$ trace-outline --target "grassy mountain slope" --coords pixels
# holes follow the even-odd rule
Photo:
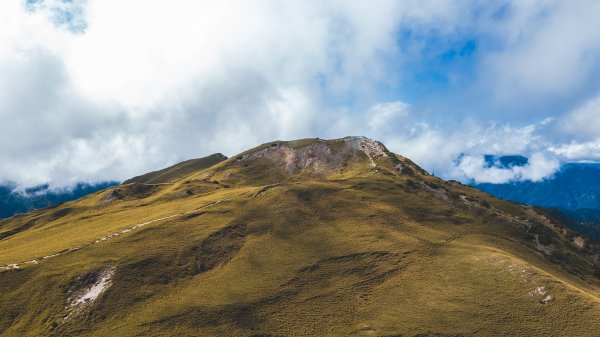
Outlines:
[[[353,137],[327,141],[313,139],[265,144],[169,184],[127,183],[51,209],[26,214],[0,222],[0,233],[13,233],[0,240],[0,336],[40,335],[155,336],[191,335],[266,336],[472,336],[522,335],[533,336],[595,336],[600,329],[599,285],[597,274],[598,245],[572,232],[537,209],[499,200],[473,188],[432,177],[405,158],[391,153],[380,144],[364,138]]]
[[[188,160],[163,169],[147,173],[143,175],[132,178],[125,181],[124,184],[135,183],[153,184],[174,182],[192,174],[200,170],[207,168],[227,159],[227,157],[220,153],[216,153],[206,157]]]
[[[600,163],[570,163],[565,165],[551,177],[537,182],[525,181],[500,184],[493,184],[489,183],[475,184],[473,186],[497,197],[529,205],[549,208],[554,216],[578,231],[596,240],[600,240]],[[494,157],[489,161],[497,160],[497,167],[521,166],[527,163],[527,158],[516,156],[503,156],[498,158]]]

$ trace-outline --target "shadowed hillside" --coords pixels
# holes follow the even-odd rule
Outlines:
[[[564,226],[542,210],[497,199],[470,187],[432,177],[408,159],[390,152],[380,143],[360,136],[333,140],[308,139],[267,143],[226,160],[152,184],[145,180],[135,180],[47,210],[37,211],[0,222],[0,334],[7,336],[41,335],[152,336],[194,335],[207,336],[493,336],[500,334],[519,336],[596,336],[600,328],[598,245]]]
[[[513,182],[501,184],[493,184],[489,183],[475,184],[473,186],[497,197],[530,205],[549,208],[551,212],[572,228],[599,241],[600,238],[600,164],[588,163],[571,163],[565,165],[551,177],[538,182],[526,181]],[[500,167],[521,166],[526,164],[527,158],[516,156],[504,156],[490,159],[500,162]]]

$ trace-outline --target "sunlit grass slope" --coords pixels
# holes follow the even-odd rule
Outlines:
[[[427,174],[406,158],[391,153],[380,144],[364,138],[353,137],[327,141],[316,139],[268,143],[167,184],[127,183],[54,208],[23,215],[0,222],[0,233],[9,233],[0,242],[0,334],[8,336],[69,335],[122,336],[597,336],[600,329],[599,284],[597,276],[598,246],[557,223],[539,210],[500,200],[455,182],[446,182]],[[83,295],[96,293],[86,301],[77,302]]]
[[[129,179],[123,183],[125,184],[132,183],[138,183],[153,184],[174,182],[200,170],[207,168],[227,159],[227,157],[220,153],[201,158],[188,160],[166,168],[148,173]]]

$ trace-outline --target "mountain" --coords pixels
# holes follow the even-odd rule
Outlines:
[[[227,159],[227,157],[220,153],[216,153],[207,157],[188,160],[166,168],[148,173],[127,180],[122,184],[136,183],[153,184],[174,182],[192,174],[197,171],[207,168]]]
[[[600,241],[600,164],[590,163],[570,163],[563,166],[554,176],[538,182],[524,181],[501,184],[481,183],[472,185],[497,197],[529,205],[550,208],[552,213],[573,228],[595,239]],[[527,158],[518,156],[504,156],[498,157],[486,156],[486,161],[489,165],[508,167],[517,165],[521,166],[527,164]]]
[[[501,169],[505,169],[517,166],[526,166],[529,162],[528,158],[520,155],[505,155],[501,156],[495,155],[484,155],[485,166],[488,168],[493,167],[499,168]]]
[[[541,209],[500,200],[471,187],[433,177],[406,158],[390,152],[380,143],[360,136],[331,140],[312,139],[270,142],[195,172],[171,173],[167,183],[153,184],[134,182],[113,187],[51,209],[39,210],[0,221],[0,335],[5,336],[143,336],[501,336],[596,336],[600,330],[600,291],[599,244],[574,232]]]
[[[83,197],[87,195],[120,184],[114,180],[109,182],[89,183],[77,183],[73,188],[56,190],[51,188],[48,184],[41,185],[21,190],[14,184],[7,183],[0,186],[0,218],[4,218],[12,216],[16,214],[23,213],[42,208],[51,207],[65,202],[75,200]],[[122,184],[137,183],[151,184],[168,183],[181,179],[199,170],[209,167],[228,158],[221,153],[218,153],[202,158],[188,160],[164,169],[144,174],[127,180]]]
[[[530,205],[570,210],[585,209],[600,209],[600,164],[569,163],[565,165],[552,177],[538,182],[526,181],[501,184],[494,184],[486,183],[473,185],[476,187],[498,197]]]
[[[56,190],[52,189],[46,184],[33,187],[23,190],[19,190],[15,184],[6,184],[0,185],[0,218],[4,218],[12,216],[16,214],[28,212],[34,209],[49,207],[68,201],[78,199],[84,196],[107,188],[118,184],[118,182],[102,182],[98,183],[78,183],[72,189]]]
[[[600,209],[585,209],[569,210],[557,208],[552,208],[547,210],[547,212],[564,224],[578,232],[597,241],[600,241]]]

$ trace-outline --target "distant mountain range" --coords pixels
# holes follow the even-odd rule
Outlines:
[[[600,240],[600,163],[569,163],[564,165],[552,177],[538,182],[526,181],[512,182],[501,184],[482,183],[471,185],[481,190],[501,198],[525,204],[552,209],[557,215],[562,217],[576,229],[595,238]],[[525,166],[528,162],[527,158],[520,156],[486,156],[486,163],[491,167],[508,168],[514,166]]]
[[[118,182],[112,181],[113,182],[85,183],[78,183],[73,188],[65,190],[58,190],[52,189],[46,184],[22,190],[17,188],[15,184],[8,183],[0,185],[0,218],[6,218],[21,213],[25,213],[35,209],[43,208],[53,206],[65,202],[75,200],[92,193],[119,184]]]

